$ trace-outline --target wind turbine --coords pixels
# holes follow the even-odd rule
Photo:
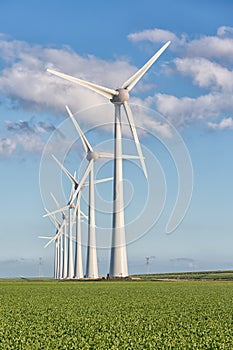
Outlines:
[[[74,271],[73,250],[73,229],[72,210],[74,206],[71,202],[72,197],[75,189],[73,184],[71,190],[71,191],[68,203],[65,207],[61,208],[59,204],[53,194],[51,194],[58,208],[58,209],[52,212],[47,212],[44,216],[44,217],[51,216],[59,212],[61,212],[63,217],[63,222],[65,222],[65,226],[64,224],[65,229],[63,241],[64,246],[63,253],[63,272],[62,274],[63,278],[72,279],[73,279],[74,275]],[[67,217],[64,213],[65,210],[68,210],[68,237],[66,237],[66,221]],[[68,240],[68,246],[67,243],[67,238]]]
[[[48,72],[62,78],[88,88],[109,99],[114,104],[115,108],[114,137],[114,176],[113,207],[113,218],[112,237],[111,258],[109,275],[113,277],[124,277],[128,276],[128,270],[126,252],[125,232],[124,211],[123,183],[122,164],[122,139],[121,116],[121,106],[123,106],[130,127],[145,176],[147,177],[147,173],[145,164],[135,125],[134,122],[132,113],[127,101],[129,100],[129,93],[146,72],[165,50],[170,45],[170,41],[168,41],[148,60],[146,64],[127,80],[123,84],[121,87],[114,90],[89,82],[49,69],[47,69]],[[89,164],[91,167],[91,160]]]
[[[50,244],[53,242],[55,243],[54,248],[54,278],[56,279],[60,279],[62,278],[63,270],[63,256],[62,237],[63,233],[62,232],[63,228],[66,224],[66,220],[63,216],[63,221],[60,223],[58,219],[54,216],[56,215],[51,215],[53,221],[56,229],[56,231],[55,235],[51,237],[47,236],[39,236],[39,238],[48,239],[49,239],[49,242],[43,247],[45,248]],[[48,209],[45,209],[47,213],[48,213]]]
[[[83,218],[87,218],[87,216],[82,212],[80,208],[81,190],[82,189],[79,183],[77,182],[76,177],[71,174],[58,160],[53,154],[52,156],[53,158],[69,178],[71,181],[73,190],[71,195],[67,206],[63,208],[61,208],[57,211],[50,213],[50,215],[52,215],[56,212],[71,208],[74,208],[73,219],[76,215],[76,231],[75,248],[74,271],[74,278],[78,279],[82,279],[84,277],[83,270],[82,256],[81,235],[81,217]],[[73,201],[76,196],[76,203],[74,207]],[[82,186],[84,186],[88,185],[87,183],[83,183]],[[75,193],[73,192],[78,189]]]
[[[52,156],[53,158],[63,170],[66,174],[72,181],[72,189],[74,185],[74,189],[72,192],[72,197],[71,194],[67,205],[65,207],[61,208],[49,213],[45,214],[44,217],[53,215],[59,212],[66,210],[70,210],[74,208],[74,217],[76,214],[76,236],[75,255],[74,278],[83,278],[82,256],[81,247],[81,229],[80,220],[81,218],[80,213],[83,217],[87,217],[80,209],[80,198],[82,187],[86,185],[85,180],[89,172],[89,165],[87,168],[79,184],[76,179],[57,159],[53,154]],[[75,197],[77,199],[75,207],[73,203],[75,199]],[[72,223],[68,226],[71,227]]]
[[[39,236],[39,238],[51,240],[50,244],[53,241],[55,241],[54,250],[54,279],[59,279],[60,271],[59,251],[58,237],[56,233],[55,236]],[[44,247],[45,248],[47,247],[47,243]]]
[[[63,227],[63,231],[60,232],[59,239],[59,252],[60,250],[59,258],[60,256],[59,265],[60,265],[59,270],[59,278],[62,279],[67,277],[67,239],[66,235],[67,227],[67,222],[66,224],[67,217],[64,211],[62,210],[61,209],[62,219],[62,224],[64,223]],[[56,198],[52,192],[50,192],[51,196],[53,199],[58,209],[60,208],[60,206]],[[53,216],[51,217],[56,219],[55,213],[54,215],[50,215]],[[50,213],[47,211],[46,209],[47,213]]]
[[[86,278],[98,278],[98,268],[96,246],[95,219],[94,196],[94,184],[101,183],[112,180],[112,178],[106,178],[98,180],[94,180],[94,170],[92,156],[88,153],[90,152],[95,154],[95,158],[97,159],[103,155],[106,156],[106,153],[98,153],[92,149],[85,136],[81,130],[80,136],[89,146],[90,151],[88,151],[87,160],[88,158],[92,165],[92,167],[89,167],[90,163],[86,169],[89,169],[89,183],[84,182],[82,185],[83,186],[89,185],[89,199],[88,222],[88,236],[87,249],[86,272]],[[75,207],[75,212],[77,216],[76,221],[77,243],[81,240],[80,234],[81,230],[80,225],[80,211],[82,215],[83,213],[79,210],[80,204],[80,184],[84,177],[84,175],[80,183],[78,183],[68,170],[60,163],[54,155],[52,155],[53,158],[57,163],[79,190],[77,193],[77,201]],[[88,173],[86,172],[84,174],[87,178]],[[78,124],[74,118],[76,124]]]

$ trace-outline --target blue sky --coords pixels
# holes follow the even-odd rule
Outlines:
[[[0,277],[31,276],[39,275],[39,257],[43,258],[40,273],[51,276],[53,261],[53,246],[43,249],[45,241],[38,239],[39,235],[53,234],[54,229],[49,219],[43,218],[45,203],[52,211],[53,205],[49,198],[50,187],[64,204],[70,190],[68,181],[60,173],[45,152],[51,146],[58,157],[67,153],[66,164],[71,171],[84,169],[86,163],[82,161],[83,151],[67,118],[65,107],[66,103],[76,113],[81,125],[94,145],[104,149],[112,147],[110,129],[112,120],[111,107],[103,98],[48,74],[45,68],[52,68],[115,89],[139,68],[169,39],[172,43],[132,92],[131,102],[150,111],[142,119],[135,106],[135,119],[149,169],[149,188],[137,164],[125,162],[126,186],[126,197],[134,199],[128,207],[126,215],[130,223],[135,212],[141,223],[129,225],[128,263],[130,273],[147,271],[146,256],[150,257],[149,272],[219,269],[233,269],[232,205],[233,191],[232,181],[233,89],[233,5],[232,1],[151,1],[120,1],[111,4],[104,1],[51,1],[2,0],[0,7],[0,167],[1,171],[0,196],[1,219],[0,224]],[[166,234],[166,226],[177,196],[178,187],[177,166],[180,174],[186,174],[180,186],[182,192],[189,182],[189,166],[183,146],[178,147],[180,157],[175,165],[172,159],[177,145],[181,145],[179,135],[183,138],[191,158],[193,173],[193,193],[189,208],[182,222],[172,234]],[[109,266],[109,249],[99,249],[100,273],[107,274]],[[148,187],[155,199],[145,215],[141,215]],[[101,200],[108,203],[110,199],[111,184],[98,188]],[[100,169],[99,177],[111,174],[112,166],[109,162]],[[100,213],[96,222],[101,226],[106,219]],[[125,145],[125,149],[135,151],[131,143]],[[56,187],[58,182],[64,194]],[[171,154],[165,148],[170,146]]]

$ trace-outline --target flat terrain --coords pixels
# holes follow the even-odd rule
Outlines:
[[[193,281],[197,280],[208,281],[233,281],[233,272],[232,270],[228,270],[226,271],[208,271],[190,272],[168,273],[147,274],[141,275],[136,275],[132,276],[135,278],[139,278],[142,280],[148,280],[154,281],[161,280],[186,280]]]
[[[133,349],[233,349],[233,282],[216,281],[171,281],[109,281],[87,282],[23,281],[0,281],[0,349],[31,349],[107,349]]]

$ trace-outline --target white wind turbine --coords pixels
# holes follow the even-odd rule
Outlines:
[[[67,217],[64,211],[62,210],[61,209],[62,220],[63,230],[61,230],[58,239],[59,237],[59,258],[60,256],[59,265],[59,278],[62,279],[67,277],[67,221]],[[51,196],[53,199],[58,209],[60,208],[58,201],[52,192],[51,191]],[[56,218],[55,214],[50,216],[53,218],[54,216],[56,220]],[[50,213],[47,211],[46,209],[47,213]]]
[[[54,279],[59,279],[60,277],[60,261],[59,250],[59,246],[58,237],[56,233],[55,236],[39,236],[39,238],[50,240],[49,241],[50,244],[53,240],[54,242]],[[45,248],[49,245],[47,244],[43,247]]]
[[[43,247],[45,248],[54,241],[54,278],[56,279],[60,279],[62,278],[63,270],[63,250],[62,241],[63,233],[63,229],[66,225],[66,218],[63,217],[63,221],[60,223],[58,219],[54,216],[56,215],[51,215],[51,217],[54,223],[56,230],[56,231],[55,235],[51,237],[49,236],[39,236],[39,238],[48,239],[49,239],[49,242]],[[48,209],[45,209],[47,212],[48,213]]]
[[[147,176],[145,164],[135,125],[134,122],[132,113],[127,101],[129,100],[129,93],[146,72],[165,50],[171,42],[169,41],[161,47],[148,61],[145,65],[126,81],[125,81],[121,87],[115,90],[111,89],[89,82],[65,74],[49,69],[47,71],[62,78],[88,88],[109,99],[115,105],[114,150],[114,169],[113,216],[112,244],[111,251],[110,272],[109,273],[111,277],[124,277],[128,276],[128,270],[126,252],[125,232],[124,213],[123,181],[122,168],[122,141],[121,118],[121,106],[123,106],[135,143],[137,150],[145,176]],[[92,166],[90,161],[89,165]]]
[[[75,251],[75,255],[74,274],[74,278],[78,279],[82,279],[84,277],[83,270],[82,256],[81,229],[81,217],[83,218],[87,218],[87,216],[81,211],[80,206],[81,193],[82,187],[88,185],[88,183],[84,183],[83,178],[81,181],[82,184],[78,183],[75,176],[72,175],[58,160],[53,154],[52,156],[53,158],[65,173],[70,179],[72,182],[73,191],[72,196],[71,195],[67,206],[59,209],[44,216],[52,215],[55,213],[71,208],[74,208],[73,219],[76,215],[76,228]],[[73,203],[75,199],[76,197],[76,202],[75,207]]]
[[[87,150],[87,158],[92,164],[91,169],[88,164],[87,170],[89,168],[89,183],[84,182],[81,186],[85,186],[89,185],[89,197],[88,224],[88,234],[86,266],[86,278],[98,278],[98,268],[96,246],[96,235],[95,228],[96,230],[95,219],[94,194],[94,185],[100,183],[106,182],[111,180],[114,178],[106,178],[98,180],[94,180],[94,170],[92,157]],[[81,189],[80,184],[83,181],[84,175],[80,183],[77,182],[75,178],[71,174],[56,158],[53,154],[52,156],[61,168],[75,185],[78,190],[75,192],[77,199],[74,212],[76,213],[76,234],[77,243],[81,241],[80,212],[83,216],[83,213],[79,210],[80,204],[80,191]],[[94,154],[96,159],[102,156],[105,157],[108,155],[105,153],[99,153],[95,152],[88,142],[85,136],[80,129],[80,134],[81,138],[85,143],[89,145],[89,150]],[[85,172],[85,176],[87,177],[88,173]],[[75,119],[75,124],[79,127],[76,121]],[[81,247],[81,244],[79,243],[78,247]],[[73,196],[74,201],[75,196]]]
[[[44,216],[44,217],[51,216],[59,212],[61,212],[63,217],[63,222],[65,222],[64,228],[63,247],[63,268],[62,277],[65,278],[69,279],[73,279],[74,275],[74,271],[73,250],[73,229],[72,210],[74,206],[71,201],[73,197],[73,194],[75,190],[75,186],[72,184],[71,192],[70,195],[68,203],[65,207],[61,208],[58,202],[54,196],[55,195],[51,194],[58,208],[58,209],[52,212],[47,212]],[[68,210],[68,237],[66,234],[66,221],[67,217],[63,211]],[[68,239],[68,243],[67,245],[67,241]]]
[[[64,210],[70,209],[74,208],[74,217],[76,214],[76,250],[75,255],[76,261],[75,259],[76,275],[73,277],[79,278],[83,278],[82,260],[81,247],[81,235],[80,218],[80,214],[85,217],[85,215],[80,210],[80,196],[82,188],[89,184],[84,182],[90,171],[92,167],[93,161],[90,162],[83,175],[80,182],[78,183],[74,176],[72,176],[66,168],[58,161],[54,155],[52,155],[53,158],[63,170],[70,179],[71,179],[74,186],[74,190],[69,200],[68,204],[64,207],[49,213],[45,214],[44,217],[53,215]],[[90,267],[87,277],[94,278],[98,278],[98,271],[97,260],[95,238],[95,234],[94,236],[92,244],[93,249],[90,255],[91,263],[89,263]],[[98,180],[98,182],[106,181],[106,179],[102,180]],[[74,206],[73,202],[77,199],[75,206]],[[73,226],[71,221],[69,226],[69,227]],[[70,274],[68,272],[67,276]],[[92,219],[93,222],[93,216]]]

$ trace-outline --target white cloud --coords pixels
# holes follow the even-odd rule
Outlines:
[[[11,98],[18,100],[18,102],[26,107],[48,108],[61,111],[64,111],[64,106],[67,104],[77,111],[100,103],[107,102],[104,98],[88,90],[65,81],[46,72],[46,68],[51,68],[88,80],[101,84],[111,88],[116,88],[122,84],[136,69],[125,61],[121,60],[110,62],[105,61],[93,56],[83,57],[77,54],[67,47],[59,49],[44,48],[40,46],[31,46],[24,42],[16,41],[7,41],[0,38],[0,57],[6,62],[6,67],[1,71],[0,78],[0,92]]]
[[[164,116],[168,118],[174,125],[178,125],[182,126],[189,125],[192,123],[204,121],[206,122],[211,119],[215,119],[219,117],[219,115],[223,115],[230,112],[233,113],[233,98],[232,94],[211,93],[206,95],[202,95],[196,98],[192,98],[188,97],[178,98],[174,96],[170,95],[162,94],[156,94],[154,98],[150,98],[150,104],[155,106],[158,111]]]
[[[190,57],[203,57],[213,59],[223,59],[227,62],[231,62],[232,60],[231,58],[233,54],[233,38],[229,38],[213,36],[204,36],[198,39],[188,42],[185,48],[186,54]]]
[[[217,33],[218,36],[227,37],[233,37],[233,28],[228,26],[222,26],[218,28]]]
[[[47,123],[42,121],[37,122],[33,122],[33,120],[28,121],[24,120],[20,120],[16,122],[5,120],[5,127],[8,137],[0,139],[0,158],[8,158],[14,154],[18,150],[28,153],[34,153],[41,154],[47,140],[48,135],[53,131],[57,130],[51,123]],[[59,141],[59,146],[64,140],[64,136],[58,133],[57,134]]]
[[[223,118],[219,123],[209,122],[208,124],[209,128],[213,129],[214,130],[224,130],[228,129],[232,130],[233,128],[233,119],[230,117],[226,118]]]
[[[4,159],[5,158],[9,157],[14,151],[16,147],[16,142],[9,138],[3,138],[1,139],[0,140],[0,158]]]
[[[132,33],[128,35],[128,39],[132,41],[133,42],[147,41],[159,43],[171,40],[173,44],[177,44],[183,41],[184,37],[181,38],[183,39],[179,39],[173,32],[166,30],[155,28],[156,29],[145,30],[136,33]]]
[[[202,57],[208,58],[223,59],[228,62],[232,62],[233,48],[233,27],[222,26],[217,29],[217,36],[201,36],[196,39],[192,39],[188,37],[185,33],[182,33],[180,37],[174,33],[170,31],[157,28],[145,30],[136,33],[132,33],[128,35],[129,40],[133,42],[137,42],[148,41],[154,43],[161,43],[170,39],[172,43],[168,50],[174,51],[180,55],[191,57]]]
[[[16,140],[17,144],[22,146],[24,151],[25,151],[29,153],[41,153],[43,149],[45,144],[43,140],[41,139],[39,135],[34,135],[32,138],[30,135],[24,134],[22,135],[18,135],[16,136]]]
[[[196,57],[192,58],[178,58],[174,60],[176,67],[177,71],[185,75],[189,76],[193,78],[194,83],[203,88],[207,88],[211,90],[219,89],[223,90],[232,91],[233,89],[233,71],[226,68],[214,62],[212,62],[204,58],[199,58]]]

